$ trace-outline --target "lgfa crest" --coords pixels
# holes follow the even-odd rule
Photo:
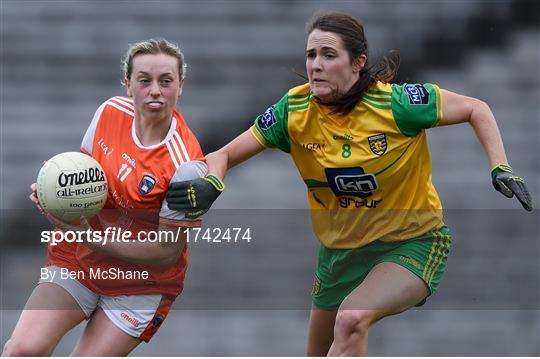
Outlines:
[[[156,179],[149,175],[145,174],[141,180],[139,184],[139,191],[142,195],[146,195],[152,191],[156,183]]]
[[[368,137],[368,141],[371,151],[375,154],[379,156],[383,155],[386,152],[387,148],[387,142],[386,135],[383,133]]]

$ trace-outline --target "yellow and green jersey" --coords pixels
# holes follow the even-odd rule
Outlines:
[[[307,187],[312,224],[315,232],[322,244],[329,248],[358,248],[375,240],[388,241],[398,241],[413,238],[442,226],[442,205],[432,182],[431,163],[425,129],[435,126],[442,117],[440,88],[432,84],[409,84],[399,85],[379,82],[366,93],[364,97],[348,115],[331,114],[331,109],[314,100],[308,83],[292,89],[274,105],[256,119],[250,131],[264,147],[276,147],[291,155]]]

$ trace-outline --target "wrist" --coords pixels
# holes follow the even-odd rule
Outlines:
[[[491,171],[491,177],[494,178],[495,178],[496,175],[502,172],[514,173],[513,172],[513,170],[511,166],[507,163],[498,163]]]
[[[223,192],[225,188],[225,185],[222,180],[217,177],[217,176],[212,175],[208,175],[204,177],[203,178],[203,179],[210,183],[218,192]]]

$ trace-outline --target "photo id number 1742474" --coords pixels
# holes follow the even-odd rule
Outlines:
[[[186,235],[186,239],[188,243],[196,243],[200,242],[213,243],[238,243],[242,242],[246,243],[250,243],[252,239],[250,228],[233,227],[231,228],[221,228],[218,227],[214,228],[186,228],[184,231]]]

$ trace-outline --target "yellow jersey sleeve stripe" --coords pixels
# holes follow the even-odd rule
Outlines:
[[[309,96],[304,99],[292,100],[289,98],[288,97],[288,102],[289,106],[296,106],[306,104],[312,100],[314,98],[311,96]]]
[[[260,133],[256,126],[254,125],[252,125],[249,129],[252,134],[255,138],[263,147],[268,148],[275,148],[269,143],[268,143]]]
[[[311,96],[312,92],[310,91],[307,92],[302,94],[293,94],[287,95],[288,99],[294,99],[298,100],[299,99],[303,99],[309,96]]]
[[[431,127],[436,127],[442,119],[443,118],[442,103],[442,94],[439,86],[434,84],[433,85],[434,89],[435,88],[437,96],[437,119],[433,124]]]
[[[293,112],[305,109],[307,109],[309,108],[309,104],[305,104],[307,105],[297,106],[289,106],[289,112]]]

